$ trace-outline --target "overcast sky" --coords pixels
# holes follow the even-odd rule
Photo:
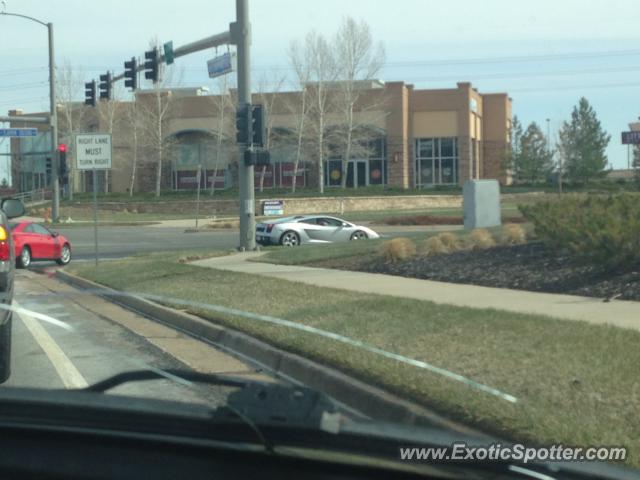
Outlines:
[[[508,92],[513,98],[514,113],[526,124],[535,120],[546,130],[546,119],[550,117],[553,136],[581,95],[588,97],[612,138],[608,153],[610,162],[617,168],[627,167],[627,148],[620,145],[620,134],[640,113],[640,36],[637,18],[637,0],[539,0],[532,2],[509,0],[395,0],[389,3],[372,0],[253,0],[249,2],[253,31],[252,61],[254,82],[264,77],[270,82],[288,73],[286,51],[290,41],[314,29],[330,37],[344,15],[368,21],[375,39],[385,45],[388,61],[380,76],[384,81],[403,80],[419,88],[454,87],[457,81],[470,81],[482,92]],[[161,42],[172,40],[175,47],[225,30],[236,14],[234,0],[184,0],[177,2],[138,0],[87,1],[73,0],[4,0],[6,11],[28,15],[54,24],[57,62],[70,62],[88,82],[108,69],[121,73],[123,60],[143,54],[153,36]],[[16,107],[28,111],[48,109],[46,28],[16,17],[0,17],[0,113]],[[213,85],[206,75],[206,60],[214,55],[214,50],[177,59],[174,78],[181,78],[182,86]]]

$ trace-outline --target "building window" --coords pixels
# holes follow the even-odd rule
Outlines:
[[[444,184],[458,184],[458,139],[455,137],[445,137],[443,138],[426,138],[416,139],[416,146],[415,150],[416,154],[416,186],[419,187]]]
[[[386,136],[380,136],[367,142],[362,148],[358,148],[359,154],[352,157],[347,166],[347,172],[346,185],[348,188],[369,186],[372,185],[387,185],[387,179]],[[334,156],[324,163],[325,186],[342,186],[342,160],[338,157]]]

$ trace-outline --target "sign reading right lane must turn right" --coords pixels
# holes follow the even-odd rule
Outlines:
[[[75,138],[76,150],[75,148],[76,166],[77,170],[91,170],[95,169],[99,170],[112,169],[112,143],[110,134],[78,134]]]

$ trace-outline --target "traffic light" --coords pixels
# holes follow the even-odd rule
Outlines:
[[[85,105],[96,106],[96,80],[91,80],[93,81],[85,83]]]
[[[125,61],[124,64],[125,71],[124,73],[125,83],[125,87],[130,88],[133,90],[137,90],[137,61],[135,57],[132,57],[130,61]]]
[[[248,144],[250,140],[251,134],[250,132],[251,126],[249,119],[251,108],[251,104],[245,104],[238,106],[236,112],[236,140],[238,144]]]
[[[52,164],[52,158],[50,157],[46,157],[45,162],[45,176],[46,180],[45,180],[47,185],[51,184]]]
[[[61,177],[66,177],[68,172],[67,162],[66,158],[67,150],[67,144],[60,144],[58,147],[58,175]]]
[[[158,50],[155,46],[152,50],[145,52],[145,61],[144,65],[145,69],[145,79],[150,80],[154,83],[157,83],[159,79],[159,63]]]
[[[256,146],[263,147],[266,142],[266,133],[265,110],[263,106],[259,104],[252,106],[252,144]]]
[[[268,166],[271,164],[271,160],[270,153],[268,150],[264,150],[256,152],[255,165],[258,166]]]
[[[244,151],[244,161],[246,166],[270,166],[271,162],[270,152],[266,150],[248,150],[250,149]]]
[[[100,76],[99,93],[99,97],[102,101],[104,99],[107,100],[111,100],[111,73],[107,72],[106,74]]]

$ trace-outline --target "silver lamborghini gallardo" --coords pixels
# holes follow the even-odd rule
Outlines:
[[[319,215],[301,216],[288,217],[256,224],[256,242],[265,245],[272,245],[295,246],[310,243],[327,243],[380,238],[378,234],[369,228],[353,224],[338,218]]]

